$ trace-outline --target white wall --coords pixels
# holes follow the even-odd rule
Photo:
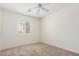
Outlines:
[[[0,36],[1,34],[1,8],[0,10]]]
[[[68,50],[78,53],[79,53],[79,4],[73,4],[63,9],[55,14],[51,14],[46,17],[42,20],[42,39],[44,43],[46,43],[57,46],[58,47]]]
[[[0,10],[0,40],[1,38],[1,8]]]
[[[2,27],[3,32],[2,30],[3,38],[4,39],[0,39],[0,49],[2,49],[14,47],[20,45],[28,44],[33,43],[39,42],[40,38],[40,20],[36,18],[31,17],[19,14],[19,13],[12,12],[7,10],[2,9],[1,11],[2,15],[2,19],[1,19],[3,23],[2,24],[3,29]],[[30,26],[31,30],[31,33],[29,34],[24,34],[26,33],[22,34],[18,34],[17,32],[17,28],[18,22],[26,22],[27,21],[31,22],[30,23],[31,28]]]
[[[1,7],[0,10],[0,49],[2,46],[2,41],[1,43],[2,39],[2,22],[1,18],[2,20],[1,13]]]

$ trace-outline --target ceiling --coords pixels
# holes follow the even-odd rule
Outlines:
[[[49,10],[50,11],[45,12],[47,11],[41,10],[40,11],[38,15],[37,10],[38,9],[33,9],[32,12],[28,12],[29,9],[32,8],[36,7],[38,4],[39,3],[0,3],[0,8],[2,8],[16,12],[26,15],[32,16],[35,17],[42,18],[46,16],[52,12],[53,13],[54,13],[68,6],[69,5],[71,4],[65,3],[42,3],[43,7]]]

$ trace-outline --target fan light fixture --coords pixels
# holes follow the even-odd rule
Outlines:
[[[40,3],[36,6],[38,7],[31,8],[27,11],[30,12],[32,12],[33,9],[37,9],[37,14],[39,14],[40,10],[42,10],[46,12],[50,11],[49,10],[43,7],[44,6]]]

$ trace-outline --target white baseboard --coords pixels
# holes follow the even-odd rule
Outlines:
[[[20,46],[27,45],[31,44],[38,43],[38,41],[33,41],[35,42],[31,42],[27,43],[28,42],[19,44],[17,42],[17,44],[6,47],[0,48],[0,50],[2,50],[12,48]]]
[[[79,52],[72,50],[64,48],[54,44],[54,43],[43,41],[41,42],[47,44],[48,44],[52,46],[59,47],[57,48],[63,49],[67,51],[69,51],[73,53],[79,54]]]

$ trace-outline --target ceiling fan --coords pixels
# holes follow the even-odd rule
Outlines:
[[[34,10],[32,9],[37,9],[37,14],[39,14],[40,10],[42,10],[46,12],[50,11],[42,6],[44,5],[40,3],[37,5],[37,7],[32,8],[28,9],[28,12],[32,12]]]

